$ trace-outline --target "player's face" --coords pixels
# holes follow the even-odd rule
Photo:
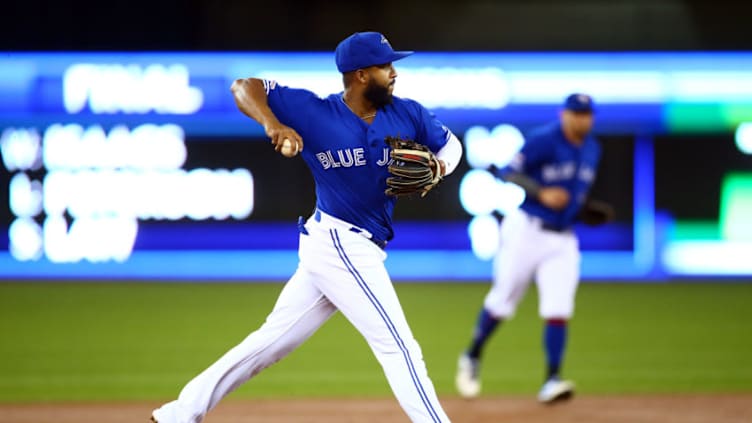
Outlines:
[[[584,139],[592,130],[594,123],[594,115],[590,112],[577,112],[569,110],[565,110],[562,114],[562,118],[563,124],[568,132],[572,134],[579,139]]]
[[[366,86],[364,93],[365,98],[371,102],[376,108],[380,108],[384,106],[392,103],[392,95],[397,74],[392,64],[388,63],[383,65],[375,66],[368,68],[369,79]]]

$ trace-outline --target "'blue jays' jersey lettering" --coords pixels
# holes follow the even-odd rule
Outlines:
[[[330,149],[325,152],[320,152],[316,154],[316,157],[322,165],[324,169],[341,167],[362,166],[367,164],[365,157],[365,148],[356,148],[354,149],[337,150],[334,155]]]
[[[435,152],[442,148],[449,139],[450,133],[429,111],[415,101],[394,97],[393,103],[379,110],[373,122],[369,125],[353,113],[342,100],[343,93],[333,94],[323,99],[308,90],[291,88],[279,85],[272,81],[265,81],[268,103],[280,122],[293,128],[302,136],[304,145],[301,155],[312,172],[316,187],[317,208],[331,215],[370,231],[377,238],[388,241],[393,237],[392,218],[395,198],[384,193],[388,176],[389,148],[385,141],[386,136],[399,136],[412,139],[427,146]]]
[[[558,186],[566,189],[570,196],[570,203],[565,209],[557,211],[546,207],[534,198],[527,197],[520,207],[528,213],[539,217],[549,224],[563,229],[572,225],[594,181],[601,153],[600,145],[594,136],[588,135],[581,146],[576,146],[567,141],[558,122],[554,122],[530,133],[521,150],[502,173],[520,172],[535,180],[542,186]]]

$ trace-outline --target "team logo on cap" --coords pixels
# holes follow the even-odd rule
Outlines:
[[[381,38],[381,42],[382,44],[386,44],[390,46],[391,47],[390,43],[388,41],[384,35],[382,33]]]
[[[590,101],[590,97],[584,94],[579,94],[577,97],[578,101],[582,103],[589,103]]]

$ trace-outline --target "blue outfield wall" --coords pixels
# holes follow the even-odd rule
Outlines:
[[[296,248],[299,235],[295,223],[272,224],[194,225],[188,230],[179,226],[161,225],[148,225],[140,229],[137,247],[125,262],[108,261],[102,262],[53,263],[44,258],[36,261],[18,261],[7,252],[0,252],[0,279],[151,279],[208,281],[237,280],[241,281],[268,280],[286,280],[295,270],[298,260]],[[396,239],[387,247],[386,265],[394,280],[488,280],[491,276],[492,261],[478,259],[471,250],[466,221],[454,222],[404,222],[395,224]],[[583,279],[618,278],[630,279],[649,276],[651,270],[640,264],[632,247],[632,229],[627,225],[611,224],[597,229],[581,226],[576,227],[583,250]]]

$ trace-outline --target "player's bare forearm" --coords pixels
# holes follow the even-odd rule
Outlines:
[[[289,139],[298,144],[298,151],[303,149],[302,137],[295,130],[281,123],[268,105],[268,101],[263,81],[256,78],[235,79],[231,87],[231,91],[238,109],[247,116],[253,119],[262,125],[266,134],[272,141],[277,151],[281,148],[283,139]]]
[[[569,193],[564,189],[557,186],[551,186],[543,187],[534,179],[520,172],[510,172],[502,176],[504,180],[515,184],[523,188],[527,196],[536,199],[545,206],[554,210],[560,210],[566,207],[569,202]]]
[[[537,198],[541,189],[540,184],[532,178],[522,173],[518,172],[509,172],[502,177],[504,181],[513,183],[523,188],[526,194],[534,198]]]
[[[238,79],[234,81],[231,87],[235,102],[240,111],[263,125],[265,129],[269,125],[280,124],[269,107],[267,101],[267,96],[262,81],[255,78],[247,78],[245,79]]]

